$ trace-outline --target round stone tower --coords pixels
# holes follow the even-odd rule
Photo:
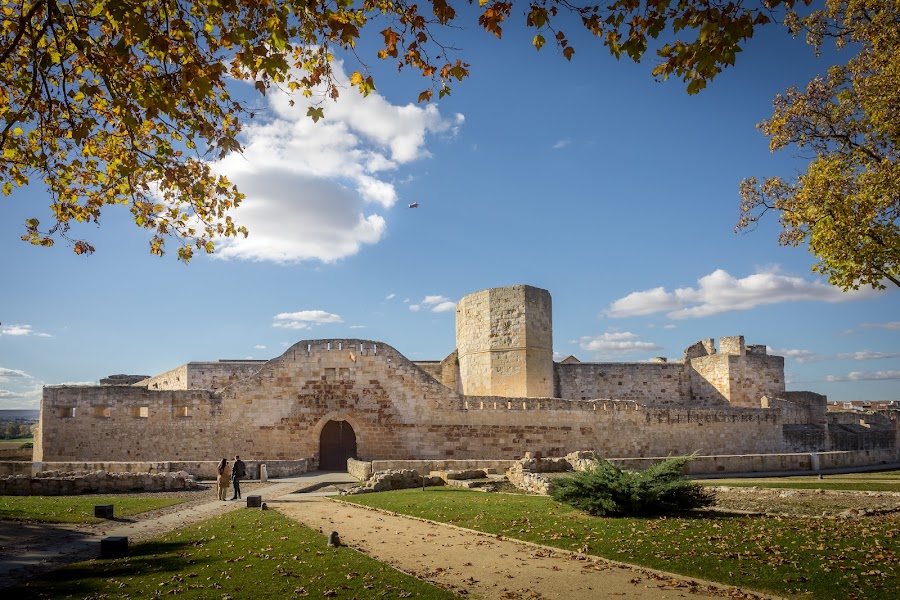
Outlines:
[[[456,339],[462,389],[464,395],[519,397],[553,397],[553,367],[551,297],[547,290],[525,285],[488,289],[465,296],[456,305]]]

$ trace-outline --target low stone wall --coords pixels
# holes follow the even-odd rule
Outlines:
[[[138,491],[180,491],[202,488],[188,472],[146,473],[111,473],[103,471],[97,471],[89,473],[70,473],[51,471],[30,476],[22,475],[0,477],[0,495],[21,496],[63,496],[99,493],[116,493]]]
[[[0,448],[0,461],[24,461],[29,462],[32,460],[33,448]]]
[[[347,462],[348,474],[350,475],[359,481],[367,481],[372,476],[373,472],[372,462],[362,461],[350,458]]]
[[[756,454],[734,455],[699,456],[685,466],[685,472],[689,475],[721,475],[766,472],[805,471],[817,472],[822,469],[836,469],[889,464],[900,462],[900,452],[895,449],[878,450],[841,451],[829,452],[782,454]],[[651,458],[632,458],[610,459],[610,462],[621,468],[642,470],[655,463],[664,460],[665,456]]]
[[[178,461],[156,462],[15,462],[0,462],[0,476],[19,475],[29,475],[46,471],[55,471],[81,473],[100,471],[111,473],[160,473],[185,471],[198,480],[212,480],[216,478],[218,461]],[[268,478],[275,478],[299,475],[310,471],[311,459],[292,460],[245,460],[248,479],[259,479],[259,465],[266,464]]]
[[[469,460],[375,460],[371,462],[373,472],[392,470],[402,470],[407,469],[414,470],[420,473],[430,473],[434,471],[449,471],[484,470],[490,472],[502,473],[518,461],[514,460],[486,460],[473,459]]]
[[[444,480],[437,476],[423,476],[413,470],[407,469],[376,472],[361,486],[348,489],[342,492],[343,495],[351,495],[383,491],[416,488],[426,486],[437,486],[444,485]]]
[[[552,481],[543,473],[537,473],[525,470],[517,465],[507,471],[507,479],[516,487],[529,493],[541,495],[549,495],[552,489]]]
[[[685,465],[685,474],[694,476],[707,475],[726,476],[730,474],[801,471],[819,472],[824,469],[838,469],[899,463],[900,459],[895,450],[868,450],[819,453],[699,456]],[[507,479],[517,487],[531,493],[549,495],[553,485],[552,479],[543,474],[547,473],[586,470],[597,457],[593,451],[573,452],[562,458],[536,458],[528,456],[514,463],[506,472]],[[663,461],[666,457],[642,458],[608,459],[610,463],[622,469],[643,470],[654,464]]]

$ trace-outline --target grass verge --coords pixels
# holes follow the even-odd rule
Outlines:
[[[659,518],[620,518],[592,517],[546,497],[504,494],[500,495],[445,488],[429,488],[345,497],[351,502],[503,536],[533,542],[732,585],[786,595],[802,595],[809,598],[860,598],[893,600],[900,585],[900,516],[895,514],[861,519],[834,519],[730,516],[704,513],[695,516]]]
[[[94,506],[98,504],[114,504],[114,517],[121,518],[182,503],[189,499],[183,498],[139,498],[112,496],[0,496],[0,519],[20,521],[55,523],[77,523],[82,524],[98,523],[104,520],[94,517]]]
[[[820,479],[816,476],[771,477],[747,478],[699,479],[695,482],[707,486],[751,487],[768,488],[803,489],[817,489],[839,491],[857,491],[900,492],[900,471],[853,473],[846,474],[827,475]]]
[[[723,486],[749,488],[753,487],[775,489],[817,489],[835,491],[864,491],[887,492],[900,492],[900,482],[894,483],[866,482],[842,482],[820,481],[815,482],[791,481],[763,481],[743,479],[739,480],[695,480],[703,486]]]
[[[127,558],[84,562],[42,575],[41,579],[9,589],[7,597],[53,598],[148,597],[176,595],[180,598],[237,598],[272,599],[337,597],[342,598],[424,598],[441,600],[455,598],[451,593],[418,580],[346,547],[328,548],[325,537],[274,511],[237,510],[194,526],[183,528],[149,542],[132,546]]]

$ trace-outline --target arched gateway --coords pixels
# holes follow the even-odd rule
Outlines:
[[[347,471],[347,458],[357,458],[357,450],[356,437],[352,427],[349,422],[341,420],[330,420],[323,427],[320,436],[320,450],[319,469],[330,471]]]

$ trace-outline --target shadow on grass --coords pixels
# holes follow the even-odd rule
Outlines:
[[[190,567],[193,561],[183,552],[193,545],[189,542],[155,542],[151,541],[130,547],[128,557],[113,559],[96,559],[69,566],[43,574],[40,578],[5,590],[11,597],[22,598],[42,598],[71,596],[76,597],[92,597],[104,590],[109,590],[109,579],[126,579],[130,581],[143,577],[166,578],[167,574],[180,572]],[[206,564],[221,562],[225,559],[209,559]]]

